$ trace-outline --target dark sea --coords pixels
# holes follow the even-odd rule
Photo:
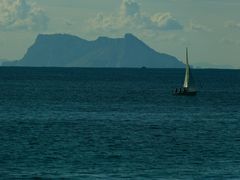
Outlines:
[[[197,97],[177,97],[172,95],[172,90],[177,87],[181,87],[184,76],[184,69],[129,69],[59,68],[15,68],[1,67],[0,72],[0,179],[84,179],[88,180],[101,179],[108,180],[129,179],[140,180],[151,179],[155,180],[228,179],[240,179],[240,70],[193,70],[194,78],[199,91]]]

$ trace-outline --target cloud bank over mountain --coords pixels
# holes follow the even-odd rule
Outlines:
[[[164,31],[181,30],[184,28],[182,24],[169,12],[161,13],[157,13],[149,16],[149,15],[144,14],[141,10],[140,4],[138,2],[131,0],[122,0],[122,2],[118,13],[116,14],[108,15],[99,13],[95,18],[90,19],[88,23],[91,29],[94,29],[98,31],[107,31],[111,32],[124,30],[133,31],[137,31],[141,30],[142,31],[147,30],[160,31]]]
[[[37,31],[47,30],[49,19],[48,17],[43,10],[38,7],[33,1],[29,0],[0,0],[0,30],[3,31],[26,30]]]

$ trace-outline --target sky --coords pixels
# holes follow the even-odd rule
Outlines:
[[[22,58],[28,49],[34,42],[38,34],[66,33],[75,35],[88,40],[93,40],[100,36],[117,37],[122,37],[127,33],[132,33],[151,47],[159,52],[171,54],[182,61],[185,61],[185,48],[189,47],[189,53],[190,63],[194,65],[210,66],[212,64],[227,67],[240,68],[240,19],[239,14],[240,4],[240,0],[0,0],[0,59],[16,60]]]

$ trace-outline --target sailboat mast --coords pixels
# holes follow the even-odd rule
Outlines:
[[[190,69],[188,59],[188,48],[186,48],[186,67],[185,78],[183,87],[186,88],[190,87],[189,86],[189,81],[190,73]]]
[[[189,65],[188,58],[188,48],[186,48],[186,65],[188,66]]]

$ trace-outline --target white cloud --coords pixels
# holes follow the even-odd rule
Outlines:
[[[221,43],[229,45],[240,46],[240,41],[235,39],[227,38],[222,38],[220,41]]]
[[[0,30],[30,30],[36,31],[40,30],[44,30],[47,28],[49,19],[48,18],[42,9],[41,9],[35,4],[30,0],[0,0]]]
[[[183,26],[178,22],[176,18],[175,18],[169,13],[158,13],[154,15],[151,18],[151,20],[154,24],[155,25],[160,29],[163,30],[179,30],[183,29]]]
[[[240,30],[240,22],[233,21],[229,21],[225,23],[225,27],[233,29],[237,29]]]
[[[158,13],[154,15],[150,16],[146,15],[141,12],[140,6],[136,1],[130,0],[122,0],[121,6],[118,14],[108,16],[103,14],[99,14],[94,18],[90,19],[88,22],[90,26],[90,28],[95,30],[97,31],[101,30],[102,31],[126,31],[132,32],[141,31],[145,31],[149,30],[154,31],[161,31],[182,30],[183,26],[177,21],[177,19],[172,16],[170,12],[164,13]]]
[[[140,6],[137,2],[129,0],[123,0],[120,8],[120,15],[124,17],[129,16],[136,16],[140,14]]]
[[[189,25],[189,29],[193,31],[200,32],[198,31],[205,32],[211,32],[212,30],[206,26],[201,24],[196,23],[192,21],[190,21]]]

